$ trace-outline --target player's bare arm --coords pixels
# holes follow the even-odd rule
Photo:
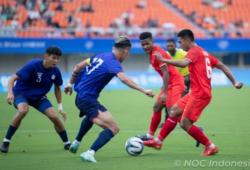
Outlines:
[[[175,61],[170,59],[166,59],[162,58],[161,61],[166,63],[169,64],[173,65],[177,67],[182,67],[183,68],[187,66],[191,63],[191,60],[187,58],[185,58],[181,60],[175,60]]]
[[[163,82],[162,91],[163,89],[165,93],[166,92],[168,85],[169,80],[169,76],[167,68],[167,64],[168,63],[164,64],[161,66],[161,70],[163,74]],[[163,59],[164,61],[164,58],[161,53],[157,52],[155,52],[154,55],[156,56],[157,60],[161,62]]]
[[[117,75],[117,76],[122,82],[128,86],[141,92],[145,94],[150,97],[154,97],[154,95],[151,89],[145,89],[141,87],[132,80],[127,76],[126,76],[124,72],[119,72]]]
[[[216,65],[215,66],[215,67],[223,71],[223,72],[231,82],[232,84],[235,88],[239,89],[243,87],[243,83],[241,82],[237,82],[231,72],[228,67],[221,62],[220,62]]]
[[[164,62],[161,66],[161,68],[160,68],[163,74],[163,84],[162,88],[163,92],[163,96],[161,97],[163,100],[163,97],[165,101],[166,97],[167,94],[166,93],[168,86],[169,78],[169,74],[167,68],[167,62],[165,65]],[[158,61],[162,61],[164,58],[161,53],[157,52],[154,53],[154,54],[156,57]]]
[[[67,117],[67,113],[63,110],[62,99],[62,95],[60,87],[61,86],[55,85],[54,89],[55,95],[58,105],[58,110],[59,112],[62,116],[64,121],[66,121]]]
[[[169,74],[167,69],[167,65],[165,63],[161,68],[161,70],[163,74],[163,83],[162,87],[163,95],[161,97],[161,101],[165,103],[166,101],[167,95],[167,91],[169,79]]]
[[[75,82],[76,79],[83,68],[89,65],[90,65],[90,58],[89,58],[85,60],[75,65],[75,66],[72,73],[70,80],[68,84],[64,89],[64,92],[67,94],[71,95],[72,93],[72,86]]]
[[[7,100],[8,104],[12,105],[10,104],[12,104],[14,100],[14,96],[13,92],[14,82],[18,79],[20,78],[15,74],[9,79],[8,84],[8,89]]]

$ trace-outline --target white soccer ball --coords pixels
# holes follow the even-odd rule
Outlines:
[[[133,156],[137,156],[143,152],[144,147],[143,142],[140,138],[136,137],[132,137],[128,139],[127,140],[125,144],[125,148],[128,154]]]

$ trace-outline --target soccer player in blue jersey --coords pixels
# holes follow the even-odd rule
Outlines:
[[[80,155],[82,159],[91,162],[96,162],[94,155],[96,151],[97,151],[102,147],[115,135],[119,132],[119,128],[117,124],[113,119],[111,113],[102,105],[98,101],[99,94],[102,90],[115,75],[124,83],[130,87],[139,91],[147,95],[147,96],[154,97],[152,90],[147,90],[141,87],[134,82],[128,77],[124,74],[121,64],[121,62],[127,58],[129,51],[131,47],[131,43],[129,39],[124,36],[120,36],[115,42],[112,52],[104,53],[96,55],[83,61],[75,66],[69,83],[67,87],[65,87],[65,93],[72,94],[72,86],[74,83],[74,89],[77,94],[75,102],[77,107],[80,111],[80,117],[86,116],[82,121],[80,128],[76,137],[70,148],[71,153],[76,153],[80,143],[83,137],[91,128],[93,124],[95,124],[103,128],[103,130],[99,135],[90,148],[90,149]]]
[[[8,83],[8,90],[7,101],[9,104],[13,104],[16,108],[17,112],[12,121],[7,131],[6,135],[0,148],[0,152],[6,153],[8,152],[11,139],[21,123],[22,119],[25,117],[29,110],[29,105],[35,108],[39,111],[44,114],[53,122],[55,129],[61,138],[64,144],[64,149],[67,150],[69,149],[70,143],[68,139],[66,131],[62,122],[57,115],[55,110],[50,102],[45,95],[49,92],[53,84],[55,88],[55,96],[58,104],[58,108],[59,112],[63,117],[66,121],[66,114],[63,110],[62,103],[61,91],[60,87],[63,83],[62,78],[60,71],[56,66],[62,54],[60,49],[57,47],[48,47],[45,54],[43,59],[34,59],[30,61],[26,64],[18,71],[11,77]]]

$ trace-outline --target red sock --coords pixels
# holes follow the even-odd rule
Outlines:
[[[162,128],[158,137],[159,140],[163,141],[170,133],[176,126],[178,118],[172,117],[170,115],[164,124]]]
[[[207,136],[196,126],[194,125],[193,124],[189,130],[188,129],[188,134],[191,135],[191,136],[202,144],[206,146],[210,144],[211,143]]]
[[[161,112],[154,112],[151,120],[150,127],[148,133],[153,136],[155,132],[158,127],[159,124],[161,120]]]

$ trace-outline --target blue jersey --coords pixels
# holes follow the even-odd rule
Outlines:
[[[99,94],[102,90],[116,74],[123,71],[122,67],[120,63],[117,59],[114,54],[110,52],[111,53],[105,53],[99,54],[90,58],[90,65],[84,68],[83,69],[76,80],[74,88],[77,93],[77,96],[81,98],[88,99],[97,99],[99,96]]]
[[[33,59],[22,67],[16,74],[19,78],[16,82],[16,83],[13,89],[14,93],[15,96],[22,95],[32,100],[36,100],[40,99],[48,93],[51,88],[52,85],[54,84],[59,86],[62,85],[62,78],[60,70],[56,67],[47,69],[43,67],[43,60],[41,59]]]

